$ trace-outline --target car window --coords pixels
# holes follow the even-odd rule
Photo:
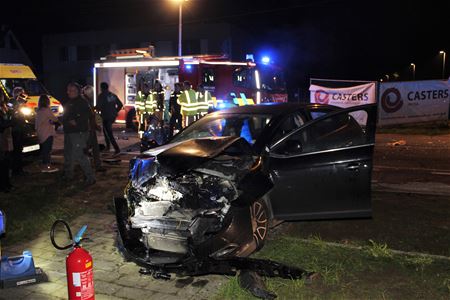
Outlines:
[[[300,130],[275,147],[274,153],[281,155],[295,155],[314,152],[355,146],[364,144],[366,142],[365,131],[365,124],[360,124],[362,119],[357,121],[354,116],[364,116],[367,123],[367,113],[362,110],[348,113],[342,113],[328,117],[310,125]]]
[[[253,145],[271,119],[272,115],[256,115],[232,114],[226,115],[212,116],[207,116],[194,123],[173,138],[170,142],[178,142],[190,139],[198,138],[211,137],[234,136],[238,136],[243,138]]]
[[[305,123],[304,119],[300,113],[301,112],[296,112],[292,114],[291,114],[285,119],[283,120],[276,130],[273,138],[272,139],[272,144],[280,140],[280,139],[288,134],[294,130],[300,127],[305,124]]]

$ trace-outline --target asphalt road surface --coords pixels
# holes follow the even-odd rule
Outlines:
[[[376,142],[374,158],[374,164],[373,181],[392,184],[411,184],[415,183],[428,184],[433,183],[444,188],[448,184],[448,192],[450,195],[450,135],[438,135],[434,136],[416,135],[382,134],[378,134],[376,138]]]

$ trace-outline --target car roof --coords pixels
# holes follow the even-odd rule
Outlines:
[[[330,111],[334,111],[339,109],[338,107],[330,105],[319,104],[309,103],[264,103],[262,104],[252,105],[248,105],[236,107],[225,109],[212,113],[211,115],[231,114],[261,114],[278,115],[282,115],[290,113],[297,110],[321,109]]]

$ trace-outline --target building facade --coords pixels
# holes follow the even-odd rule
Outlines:
[[[45,35],[42,42],[43,48],[43,70],[45,85],[57,97],[65,97],[65,85],[71,81],[76,81],[82,84],[92,84],[92,73],[94,62],[109,54],[111,50],[146,47],[152,44],[155,48],[155,56],[176,56],[178,52],[178,25],[173,25],[164,26],[117,30],[80,32],[60,34]],[[183,55],[202,54],[228,54],[231,58],[232,46],[232,30],[231,25],[224,23],[216,24],[189,24],[183,25]]]

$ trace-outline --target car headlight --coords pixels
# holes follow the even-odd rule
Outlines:
[[[64,109],[62,105],[61,104],[58,108],[58,113],[62,114],[64,111]]]
[[[22,107],[21,109],[20,107],[20,111],[24,116],[28,116],[32,114],[33,110],[31,108],[27,107]]]

